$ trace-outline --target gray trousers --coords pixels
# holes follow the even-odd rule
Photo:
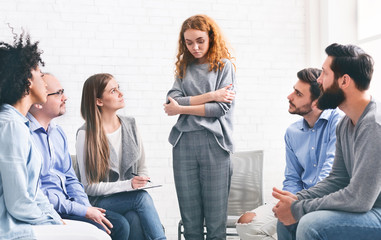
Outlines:
[[[230,154],[219,146],[213,134],[206,130],[183,133],[179,141],[173,149],[173,165],[176,190],[182,219],[184,227],[184,235],[187,240],[197,240],[204,239],[203,232],[204,219],[207,230],[207,239],[226,239],[226,231],[227,209],[229,191],[231,174],[230,161]]]

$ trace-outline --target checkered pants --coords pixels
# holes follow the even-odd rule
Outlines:
[[[184,228],[184,235],[187,240],[197,240],[204,239],[203,234],[203,227],[204,219],[207,230],[207,239],[226,239],[227,206],[231,175],[230,158],[230,154],[219,146],[213,134],[205,129],[200,131],[188,132],[183,133],[179,141],[173,149],[173,166],[176,190]]]

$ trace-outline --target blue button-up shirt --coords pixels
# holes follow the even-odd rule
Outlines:
[[[28,126],[28,119],[12,106],[4,103],[0,108],[0,239],[33,239],[33,231],[30,224],[36,225],[43,224],[62,224],[59,215],[56,213],[46,197],[39,188],[39,176],[41,169],[41,155],[38,151],[32,140]]]
[[[300,120],[289,126],[285,134],[286,156],[286,160],[285,179],[283,183],[283,190],[285,190],[295,194],[297,192],[303,189],[307,189],[313,186],[324,178],[330,173],[334,159],[336,139],[336,126],[344,114],[339,110],[324,110],[321,114],[314,127],[310,128],[307,122],[303,119]]]
[[[27,116],[30,121],[30,129],[32,133],[32,137],[43,156],[43,164],[40,176],[41,182],[41,188],[58,213],[77,216],[85,216],[87,209],[91,206],[83,187],[76,176],[72,166],[72,161],[68,149],[66,136],[61,127],[57,125],[52,121],[50,123],[47,131],[42,127],[38,121],[34,118],[32,114],[28,113]]]

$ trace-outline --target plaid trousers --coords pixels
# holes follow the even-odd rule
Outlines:
[[[204,219],[207,230],[207,239],[226,239],[226,231],[227,209],[230,181],[232,173],[230,163],[230,153],[222,149],[216,140],[215,136],[207,130],[199,130],[201,131],[184,132],[176,145],[173,149],[173,167],[175,183],[180,210],[184,228],[184,235],[187,240],[197,240],[204,239],[203,232]]]

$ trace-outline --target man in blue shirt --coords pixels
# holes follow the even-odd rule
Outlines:
[[[113,213],[100,208],[92,207],[84,190],[77,178],[73,169],[70,155],[68,149],[66,136],[61,127],[57,125],[51,120],[64,114],[66,110],[65,105],[67,98],[62,87],[57,78],[50,74],[45,74],[43,77],[47,84],[47,89],[48,93],[47,102],[42,105],[32,105],[27,116],[30,121],[30,129],[32,134],[32,138],[43,156],[43,164],[40,175],[41,184],[41,188],[62,218],[83,221],[90,223],[105,231],[110,234],[112,232],[108,229],[112,229],[123,235],[122,223],[114,222]]]
[[[337,110],[327,110],[323,111],[317,108],[317,99],[320,94],[320,90],[317,80],[321,72],[319,69],[306,68],[297,73],[298,80],[294,86],[294,91],[287,97],[289,101],[289,113],[301,115],[303,118],[289,126],[285,133],[286,159],[285,179],[283,183],[283,190],[295,193],[303,189],[307,189],[323,179],[328,175],[331,169],[334,157],[336,138],[335,130],[337,125],[343,114]],[[273,215],[272,208],[274,204],[267,204],[242,215],[237,224],[237,230],[242,240],[251,239],[275,239],[277,220]]]
[[[372,57],[364,52],[360,47],[353,45],[344,45],[333,43],[325,49],[327,56],[322,66],[322,73],[318,80],[322,88],[322,94],[318,99],[317,106],[321,109],[333,109],[339,107],[346,115],[337,126],[336,135],[337,136],[335,157],[330,174],[324,179],[311,188],[300,191],[296,194],[273,188],[273,197],[279,200],[273,209],[274,214],[278,219],[277,231],[280,239],[339,240],[358,239],[367,240],[380,239],[381,233],[381,163],[380,159],[381,151],[381,103],[373,98],[368,92],[374,68],[374,62]]]

